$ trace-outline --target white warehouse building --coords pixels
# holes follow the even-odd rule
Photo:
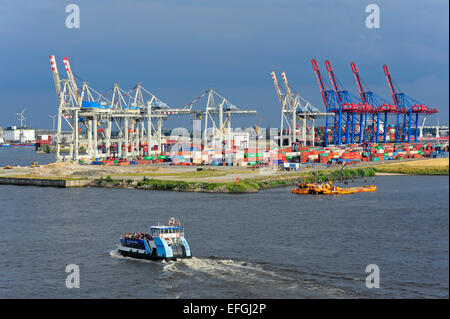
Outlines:
[[[13,127],[9,127],[4,130],[4,135],[3,137],[5,142],[19,142],[21,143],[34,142],[36,138],[35,135],[35,129],[29,129],[31,128],[11,126]]]

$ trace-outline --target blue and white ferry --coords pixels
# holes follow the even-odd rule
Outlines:
[[[174,218],[170,218],[167,225],[150,226],[150,233],[132,233],[124,234],[120,239],[119,251],[123,256],[141,259],[156,260],[175,260],[183,258],[191,258],[191,252],[188,244],[184,236],[184,228],[181,223],[181,222]]]

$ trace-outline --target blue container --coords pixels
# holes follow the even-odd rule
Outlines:
[[[81,108],[82,107],[83,108],[99,108],[101,107],[100,104],[99,104],[95,102],[84,101],[83,100]]]

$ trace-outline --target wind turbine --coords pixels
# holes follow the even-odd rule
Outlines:
[[[27,121],[26,120],[25,115],[24,117],[24,113],[26,109],[22,109],[24,110],[20,113],[16,113],[14,114],[19,116],[20,124],[20,126],[23,127],[23,122]]]
[[[57,114],[53,115],[48,115],[51,119],[52,117],[52,129],[54,132],[55,128],[55,119],[57,115]]]

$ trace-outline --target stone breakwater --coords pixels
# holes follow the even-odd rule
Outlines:
[[[92,182],[88,180],[76,180],[54,179],[29,178],[9,177],[0,177],[0,184],[19,185],[39,186],[60,187],[66,188],[73,187],[83,187],[88,185]]]

